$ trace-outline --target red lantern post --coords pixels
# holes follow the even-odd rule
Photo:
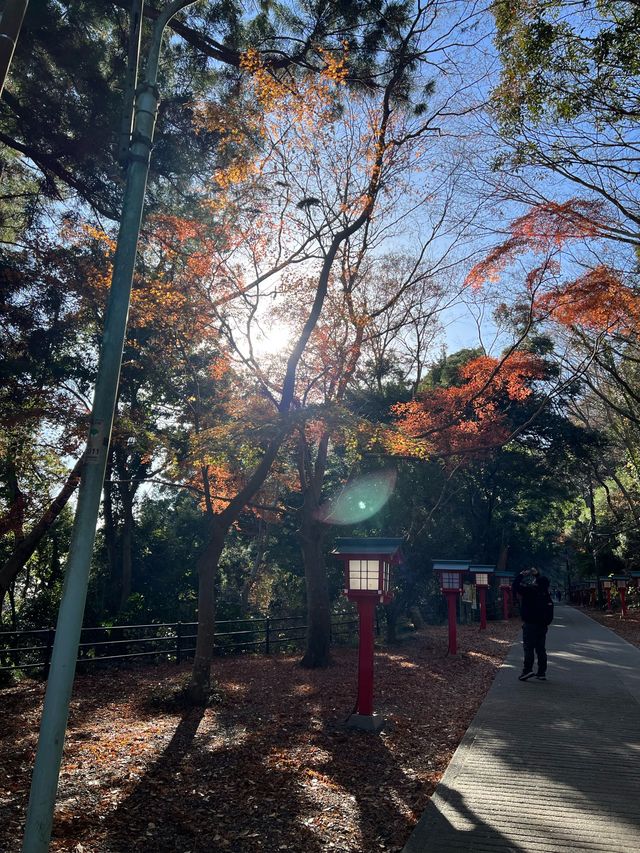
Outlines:
[[[601,577],[600,580],[604,589],[606,593],[607,603],[607,611],[611,612],[612,608],[611,603],[611,591],[612,583],[611,579],[607,577],[605,578]]]
[[[500,590],[502,592],[503,612],[503,619],[508,622],[509,616],[509,612],[511,600],[512,585],[514,577],[513,573],[501,572],[497,574]]]
[[[336,547],[332,553],[341,558],[344,565],[345,593],[349,599],[356,602],[358,607],[359,625],[358,685],[356,711],[348,720],[349,726],[370,731],[379,731],[384,724],[384,719],[373,711],[374,637],[374,624],[375,608],[378,603],[388,603],[392,598],[392,567],[401,561],[400,547],[403,539],[395,538],[341,538],[336,540]]]
[[[613,579],[615,581],[618,591],[620,597],[621,613],[623,617],[627,617],[626,596],[626,592],[628,580],[625,576],[618,576]]]
[[[442,592],[447,600],[449,637],[448,642],[448,652],[453,655],[457,654],[457,599],[462,591],[463,583],[463,576],[469,569],[469,561],[450,560],[448,561],[434,561],[433,566],[434,570],[439,576]]]
[[[489,565],[471,565],[468,570],[475,575],[475,583],[478,593],[480,612],[480,630],[486,629],[487,620],[486,617],[486,595],[489,584],[490,575],[495,571],[495,566]]]

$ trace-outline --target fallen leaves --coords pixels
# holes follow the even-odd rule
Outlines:
[[[627,617],[622,617],[620,613],[611,613],[603,612],[591,609],[584,609],[583,611],[594,620],[609,628],[633,645],[640,647],[640,612],[629,610]]]
[[[292,656],[223,658],[213,664],[220,701],[203,711],[150,710],[149,700],[158,689],[179,684],[187,669],[167,666],[152,669],[104,672],[77,678],[61,776],[51,853],[76,850],[88,853],[173,852],[292,850],[367,853],[401,850],[487,690],[519,627],[514,623],[491,623],[485,633],[470,625],[459,627],[460,654],[446,656],[446,626],[425,628],[396,646],[376,652],[375,705],[388,722],[379,736],[347,729],[343,724],[353,708],[357,678],[357,650],[335,648],[333,665],[325,670],[304,670]],[[29,682],[0,692],[5,721],[0,742],[0,760],[4,770],[0,785],[0,849],[19,850],[44,687]]]

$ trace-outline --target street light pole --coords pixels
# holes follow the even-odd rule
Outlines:
[[[32,780],[22,853],[46,853],[50,841],[54,807],[88,583],[89,572],[114,413],[129,307],[131,289],[158,104],[157,73],[163,32],[171,17],[195,0],[174,0],[163,9],[155,24],[147,59],[145,80],[137,91],[133,132],[127,177],[93,403],[93,407],[60,609],[41,722],[39,739]]]

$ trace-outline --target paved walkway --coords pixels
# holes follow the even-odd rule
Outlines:
[[[547,682],[518,682],[522,664],[521,644],[515,644],[402,853],[476,853],[595,851],[602,853],[638,853],[640,849],[640,651],[573,608],[556,605],[556,618],[548,633],[549,669]]]

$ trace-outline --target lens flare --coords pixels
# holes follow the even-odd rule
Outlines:
[[[316,514],[317,519],[327,524],[344,525],[351,525],[368,519],[374,515],[386,504],[394,490],[397,476],[395,469],[385,469],[380,471],[366,474],[347,483],[340,492],[320,506]]]

